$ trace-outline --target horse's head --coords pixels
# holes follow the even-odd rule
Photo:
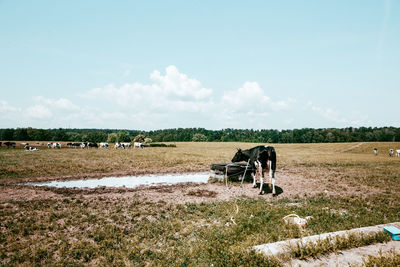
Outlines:
[[[239,162],[245,160],[245,157],[241,149],[239,148],[238,150],[232,159],[231,162]]]

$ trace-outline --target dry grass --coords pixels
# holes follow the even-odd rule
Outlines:
[[[178,143],[176,148],[164,148],[160,147],[141,149],[70,149],[64,148],[60,150],[54,149],[45,149],[29,152],[22,149],[0,149],[0,178],[3,183],[60,178],[68,179],[86,177],[100,177],[106,175],[130,175],[150,173],[162,173],[208,171],[210,163],[229,162],[238,148],[246,149],[259,144],[243,143],[192,143]],[[275,144],[278,155],[278,169],[297,167],[318,167],[367,166],[372,164],[382,166],[390,165],[396,158],[389,158],[386,153],[389,148],[400,147],[398,143],[365,143],[360,146],[356,143],[341,143],[337,144]],[[376,157],[372,157],[372,151],[373,147],[379,147],[382,152]]]
[[[377,146],[381,151],[400,147],[399,143],[379,143],[347,144],[283,144],[275,145],[278,155],[278,171],[283,170],[326,185],[331,193],[305,197],[281,198],[270,200],[262,198],[258,199],[238,198],[234,200],[202,203],[171,204],[163,201],[153,202],[141,198],[132,190],[132,197],[123,197],[125,190],[119,190],[119,195],[98,194],[96,190],[55,190],[58,199],[20,200],[0,200],[0,265],[80,265],[199,266],[273,266],[282,264],[277,259],[265,257],[248,250],[250,246],[304,236],[391,222],[400,220],[400,195],[398,188],[400,169],[399,158],[389,158],[386,152],[374,157],[372,149]],[[245,149],[256,145],[245,143],[177,143],[177,148],[154,148],[123,150],[92,150],[68,149],[27,152],[20,149],[0,149],[0,160],[1,188],[19,191],[12,183],[37,180],[97,176],[208,170],[210,163],[229,162],[238,146]],[[283,223],[281,218],[290,213],[314,217],[304,230]],[[194,189],[187,193],[194,196],[213,197],[213,192]],[[323,254],[332,250],[328,245],[326,249],[318,247],[317,254]],[[353,190],[344,195],[336,194],[339,190]],[[159,194],[168,194],[168,188],[162,188]],[[371,263],[380,260],[370,258]],[[398,253],[393,260],[398,262]]]

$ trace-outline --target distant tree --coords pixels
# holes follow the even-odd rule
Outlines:
[[[57,129],[54,134],[52,139],[55,141],[63,141],[68,140],[68,137],[65,131],[66,130],[64,130],[60,128],[61,129]]]
[[[128,132],[124,130],[117,132],[117,142],[131,142],[131,137],[130,137]]]
[[[115,133],[112,133],[108,134],[107,142],[110,143],[116,143],[117,141],[117,134]]]
[[[135,137],[133,140],[134,142],[138,142],[142,143],[145,142],[145,136],[142,134],[140,134],[136,136]]]
[[[194,135],[192,139],[193,142],[203,142],[207,141],[207,137],[203,134],[198,133],[194,134]]]
[[[26,128],[17,128],[14,132],[13,140],[24,141],[30,140],[29,139],[28,133]]]
[[[69,141],[79,141],[80,139],[80,134],[76,132],[66,132],[68,142]]]
[[[100,132],[89,132],[86,136],[86,141],[89,142],[97,143],[104,142],[107,140],[107,134]]]
[[[146,137],[144,141],[145,144],[149,144],[153,142],[151,138],[147,137]]]
[[[51,134],[49,130],[42,129],[38,129],[34,138],[34,140],[41,141],[50,141],[51,139]]]
[[[2,132],[2,134],[1,139],[4,140],[13,140],[14,132],[15,130],[11,128],[12,129],[4,129]]]

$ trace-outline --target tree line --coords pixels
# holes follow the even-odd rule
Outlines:
[[[178,128],[148,131],[132,130],[106,129],[39,129],[38,128],[10,128],[0,129],[0,140],[27,141],[33,140],[38,141],[64,141],[87,142],[123,142],[132,141],[136,136],[141,135],[152,140],[154,142],[171,142],[194,141],[225,142],[244,142],[267,143],[314,143],[337,142],[347,142],[400,141],[400,128],[390,127],[363,127],[355,128],[351,127],[339,129],[335,128],[330,128],[316,129],[308,128],[288,130],[281,130],[265,129],[261,130],[245,129],[233,129],[229,128],[220,130],[209,130],[202,128]]]

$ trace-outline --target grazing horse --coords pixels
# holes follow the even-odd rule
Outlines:
[[[378,154],[378,148],[374,148],[374,153],[376,157]]]
[[[256,171],[252,172],[253,180],[253,186],[256,187],[256,181],[257,171],[259,171],[260,177],[260,190],[259,194],[263,194],[262,188],[263,184],[264,173],[267,168],[269,169],[270,184],[272,184],[272,192],[274,196],[276,194],[275,185],[276,158],[276,153],[274,147],[270,146],[258,146],[247,150],[243,150],[239,149],[231,161],[234,162],[247,161]]]

